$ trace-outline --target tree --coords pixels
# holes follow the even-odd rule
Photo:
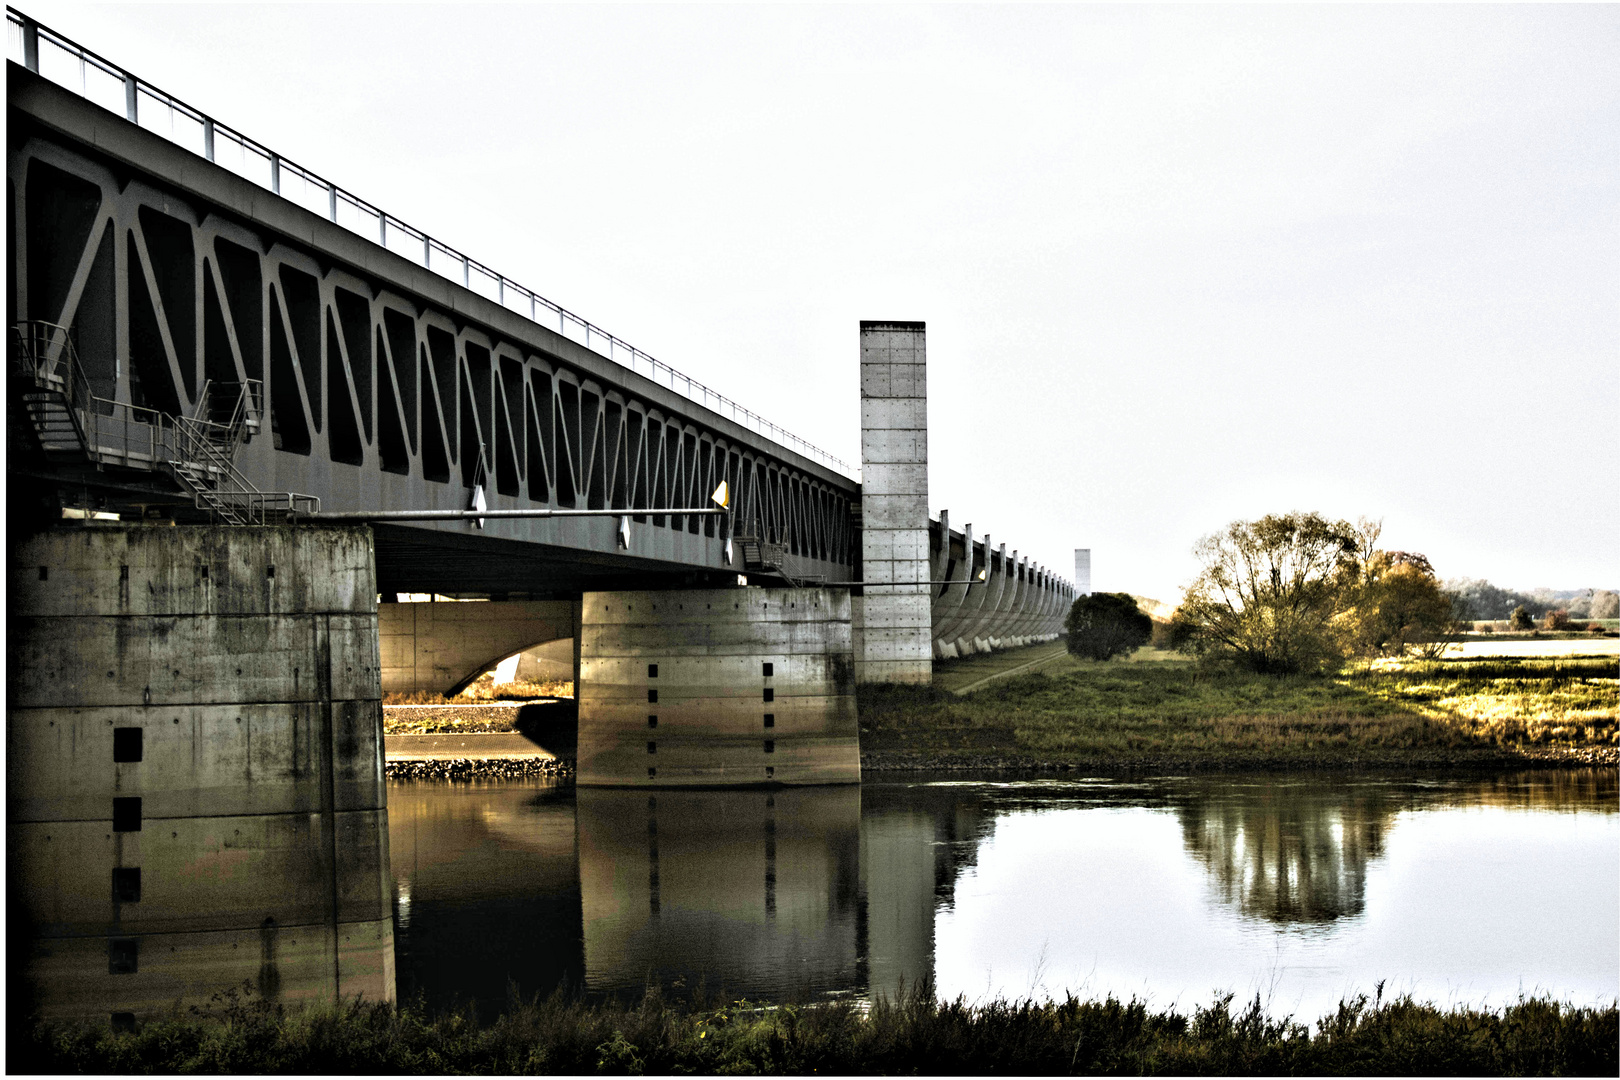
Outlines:
[[[1428,559],[1421,554],[1399,551],[1383,551],[1375,549],[1378,528],[1362,523],[1363,542],[1352,593],[1352,605],[1346,619],[1352,650],[1361,655],[1404,655],[1412,650],[1436,659],[1455,636],[1455,625],[1461,614],[1458,597],[1442,588]]]
[[[1328,521],[1317,513],[1270,515],[1253,522],[1232,522],[1224,532],[1205,537],[1193,548],[1204,567],[1184,597],[1173,633],[1191,651],[1208,658],[1229,660],[1254,672],[1278,674],[1313,670],[1339,662],[1348,650],[1342,619],[1359,576],[1360,556],[1368,543],[1367,530],[1377,528],[1364,522],[1360,529],[1346,521]]]
[[[1599,619],[1606,619],[1620,617],[1620,594],[1609,590],[1598,590],[1593,594],[1589,607],[1588,614],[1590,618]]]
[[[1094,593],[1077,598],[1065,621],[1068,651],[1074,655],[1105,662],[1118,654],[1128,653],[1149,641],[1153,625],[1150,616],[1140,611],[1135,599],[1124,593]]]
[[[1463,609],[1459,596],[1442,587],[1428,558],[1419,553],[1380,550],[1381,522],[1364,518],[1353,524],[1298,512],[1231,524],[1225,532],[1204,538],[1195,549],[1205,567],[1186,595],[1170,630],[1176,646],[1210,659],[1226,660],[1260,673],[1293,673],[1333,666],[1349,656],[1405,655],[1414,651],[1431,658],[1439,656],[1454,638]]]
[[[1509,619],[1510,627],[1514,630],[1530,630],[1534,628],[1534,621],[1524,606],[1520,605],[1514,608]]]

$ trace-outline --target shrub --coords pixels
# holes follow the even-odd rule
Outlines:
[[[1543,628],[1552,631],[1570,630],[1570,618],[1567,610],[1551,610],[1546,613],[1543,623]]]
[[[1122,593],[1094,593],[1078,598],[1072,606],[1065,623],[1068,651],[1073,655],[1105,662],[1117,655],[1130,652],[1149,641],[1153,631],[1153,623],[1150,617],[1139,610],[1137,603],[1130,595]]]
[[[1510,617],[1509,622],[1511,629],[1518,631],[1531,630],[1535,628],[1533,620],[1523,605],[1515,607]]]

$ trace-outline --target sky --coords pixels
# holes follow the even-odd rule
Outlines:
[[[1075,547],[1092,549],[1092,587],[1174,601],[1198,572],[1193,543],[1233,521],[1293,510],[1384,520],[1384,546],[1427,554],[1442,577],[1479,577],[1516,589],[1620,587],[1620,6],[781,6],[91,5],[19,2],[25,13],[852,464],[859,461],[858,321],[925,320],[928,333],[930,508],[1071,578]]]

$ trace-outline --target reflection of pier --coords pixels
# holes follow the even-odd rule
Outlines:
[[[763,791],[633,791],[579,788],[576,801],[586,985],[595,990],[638,989],[649,984],[696,986],[701,980],[712,990],[779,997],[807,996],[845,990],[858,983],[858,895],[861,793],[857,787],[830,787]]]
[[[504,782],[475,785],[424,783],[390,784],[389,829],[395,887],[397,970],[402,1000],[424,992],[434,1008],[458,999],[476,1001],[486,1016],[505,1006],[509,982],[523,994],[546,993],[558,985],[578,988],[582,982],[581,914],[572,801],[549,782]]]

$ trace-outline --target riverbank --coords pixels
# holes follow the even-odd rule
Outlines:
[[[1325,676],[1267,676],[1206,670],[1175,654],[1144,648],[1128,660],[1098,664],[1048,649],[1024,658],[1006,655],[1007,677],[983,685],[990,657],[974,669],[941,664],[933,687],[863,687],[860,704],[863,769],[878,771],[902,769],[1097,772],[1326,768],[1467,768],[1620,765],[1620,670],[1611,656],[1457,658],[1437,661],[1380,661]]]
[[[1504,1008],[1439,1007],[1402,998],[1390,1001],[1358,997],[1312,1025],[1269,1015],[1258,1000],[1235,1008],[1229,995],[1187,1012],[1115,1000],[936,1002],[927,990],[864,1009],[849,1001],[775,1007],[723,998],[674,1003],[653,992],[637,1003],[587,1002],[560,996],[518,1004],[488,1023],[468,1009],[431,1017],[414,1008],[359,1004],[339,1008],[285,1009],[232,995],[212,1011],[149,1021],[116,1034],[104,1026],[38,1025],[8,1044],[7,1071],[54,1073],[201,1073],[588,1074],[614,1073],[913,1074],[1067,1073],[1220,1075],[1309,1074],[1616,1075],[1620,1029],[1616,1006],[1576,1008],[1543,998],[1527,998]]]
[[[1325,676],[1268,676],[1204,670],[1175,653],[1143,648],[1127,659],[1101,663],[1070,657],[1062,647],[1048,644],[938,664],[933,687],[872,686],[860,690],[862,768],[869,773],[904,770],[1082,774],[1295,769],[1605,767],[1620,766],[1620,662],[1608,655],[1462,657],[1436,661],[1379,661]],[[567,774],[573,753],[564,730],[574,718],[570,699],[528,703],[385,706],[389,777],[515,775],[511,752],[440,751],[428,764],[403,761],[408,735],[474,736],[479,733],[522,732],[535,746],[536,761],[527,771]]]

